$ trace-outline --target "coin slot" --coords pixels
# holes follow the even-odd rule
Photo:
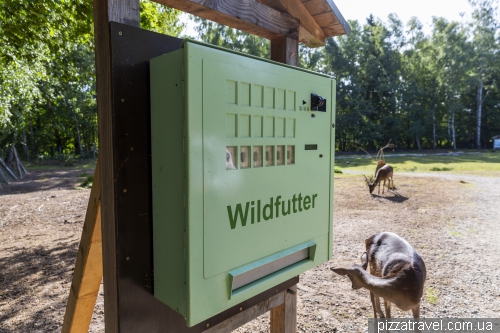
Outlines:
[[[265,166],[274,166],[274,157],[275,159],[274,152],[274,146],[266,146],[266,161]]]
[[[316,144],[306,144],[305,146],[305,150],[316,150],[318,149],[318,145]]]
[[[250,168],[250,147],[248,146],[241,146],[240,149],[240,168]]]
[[[284,165],[285,163],[285,147],[284,145],[280,145],[278,146],[277,147],[277,165]]]
[[[262,167],[263,165],[263,147],[261,146],[254,146],[253,149],[253,166],[256,167]]]
[[[293,145],[288,145],[287,148],[287,163],[288,165],[296,163],[295,162],[295,146]]]

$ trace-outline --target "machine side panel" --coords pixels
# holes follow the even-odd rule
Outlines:
[[[152,156],[153,210],[153,225],[155,297],[186,317],[186,263],[185,242],[186,236],[185,183],[184,127],[185,115],[185,106],[183,80],[183,50],[179,50],[151,60],[151,102]]]

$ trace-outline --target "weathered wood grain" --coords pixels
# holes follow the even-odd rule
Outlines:
[[[297,39],[299,27],[300,23],[298,19],[279,11],[252,0],[154,0],[154,1],[176,9],[238,29],[242,30],[251,34],[270,39],[276,38],[282,36],[286,36]]]
[[[88,332],[89,327],[103,274],[102,251],[101,225],[100,202],[99,161],[94,174],[94,180],[89,200],[75,267],[72,283],[69,295],[62,329],[62,333],[79,333]]]
[[[110,29],[109,22],[114,21],[130,25],[139,26],[139,0],[93,0],[94,12],[94,22],[97,98],[99,138],[99,167],[101,191],[102,222],[102,230],[103,244],[102,248],[103,256],[104,291],[105,325],[107,333],[119,332],[118,294],[116,248],[116,237],[115,194],[114,177],[115,173],[113,161],[114,151],[112,103],[113,93],[111,81],[111,66]]]
[[[284,303],[284,292],[282,292],[266,300],[261,302],[254,306],[248,309],[241,309],[240,313],[213,327],[203,332],[206,333],[230,333],[234,330],[272,309]]]
[[[258,0],[259,2],[282,12],[287,13],[300,20],[299,41],[310,47],[315,47],[324,46],[326,42],[326,36],[324,32],[301,2],[300,0]]]
[[[298,51],[299,53],[298,45],[298,41],[287,37],[279,37],[271,40],[271,60],[287,64],[294,66],[298,66]]]
[[[271,310],[271,324],[270,333],[296,333],[297,302],[297,287],[296,285],[284,291],[284,303],[276,307]]]
[[[323,29],[327,35],[337,36],[343,34],[345,30],[344,29],[340,24],[336,24],[338,25],[326,26],[328,27],[323,27]]]

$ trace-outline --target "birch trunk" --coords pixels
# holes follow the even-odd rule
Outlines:
[[[481,149],[481,123],[482,113],[483,93],[483,87],[482,70],[482,66],[480,72],[480,77],[479,81],[477,99],[477,140],[476,145],[478,150]]]
[[[455,150],[457,149],[456,144],[455,127],[455,111],[454,109],[452,113],[451,128],[452,132],[453,148]]]
[[[433,127],[433,149],[435,149],[437,148],[436,133],[436,122],[435,111],[436,107],[435,105],[432,111]]]
[[[27,142],[27,138],[25,129],[24,128],[22,132],[23,144],[23,149],[26,160],[27,161],[29,162],[29,152]]]
[[[415,138],[418,150],[422,150],[422,149],[421,145],[420,140],[417,134],[415,134]]]

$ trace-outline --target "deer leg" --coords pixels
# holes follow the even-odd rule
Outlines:
[[[412,309],[413,317],[416,318],[420,318],[420,303],[419,303]]]
[[[373,292],[370,291],[370,297],[373,309],[374,315],[375,320],[377,318],[377,314],[375,301],[375,297],[373,293]]]
[[[375,295],[374,296],[374,308],[377,313],[378,313],[380,318],[385,318],[385,316],[381,308],[380,299],[380,297]]]
[[[386,184],[386,180],[385,179],[382,187],[383,192],[382,193],[384,194]]]
[[[386,318],[391,318],[391,302],[389,300],[385,299],[384,300],[384,304],[385,308]]]

